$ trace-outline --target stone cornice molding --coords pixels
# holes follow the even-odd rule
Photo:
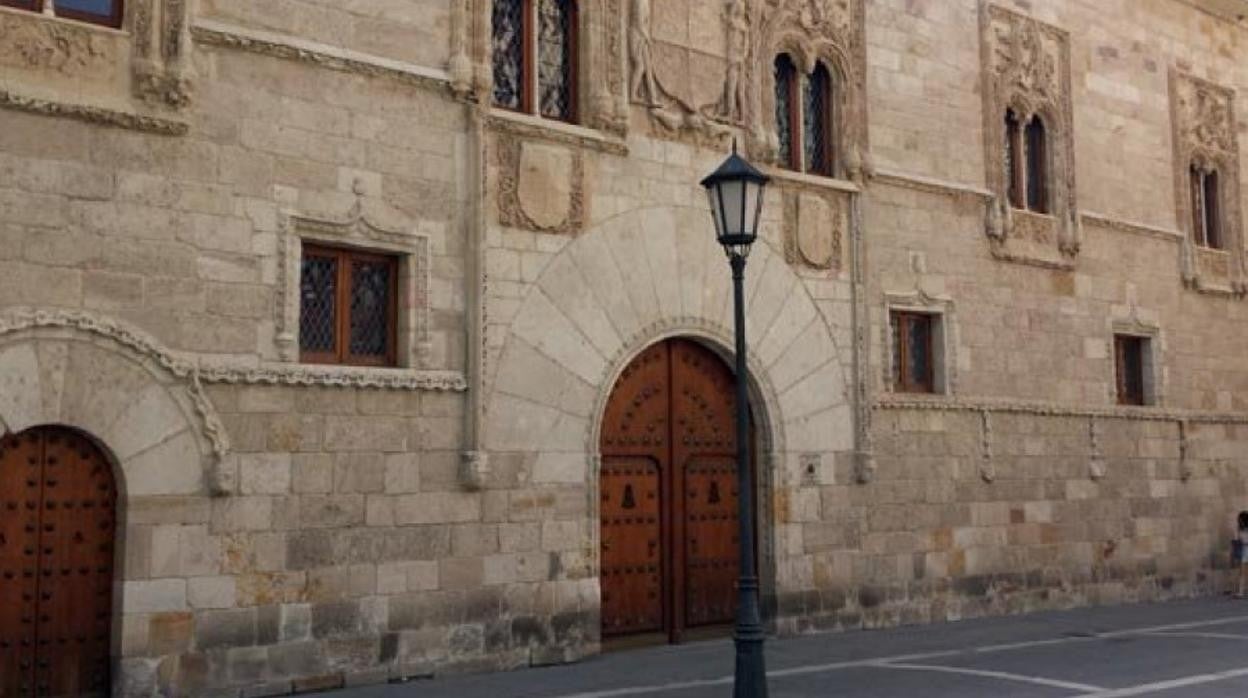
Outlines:
[[[203,382],[228,384],[308,386],[449,392],[463,392],[467,390],[467,383],[463,373],[448,371],[336,366],[269,364],[254,366],[215,364],[206,359],[197,370]]]
[[[350,50],[279,33],[251,29],[206,19],[197,19],[190,30],[192,38],[199,44],[241,50],[277,58],[306,63],[333,70],[361,75],[385,77],[426,89],[451,93],[451,77],[446,71],[397,60]]]
[[[908,189],[941,196],[971,196],[984,200],[990,200],[995,196],[991,191],[972,185],[958,182],[927,177],[920,175],[891,170],[884,168],[878,168],[870,181],[872,185],[877,184]]]
[[[520,114],[499,109],[492,109],[484,121],[488,130],[524,138],[577,147],[623,157],[629,155],[629,148],[625,142],[601,131],[581,126]]]
[[[950,411],[980,413],[984,412],[1018,414],[1048,417],[1060,417],[1110,419],[1134,421],[1217,424],[1248,424],[1248,412],[1217,412],[1150,407],[1084,407],[1053,402],[980,399],[960,399],[943,396],[924,398],[910,396],[906,398],[882,398],[873,405],[874,409],[884,411],[915,410]]]
[[[181,136],[188,133],[189,127],[187,123],[171,119],[87,104],[55,101],[16,93],[6,89],[0,89],[0,108],[9,109],[47,116],[68,118],[93,124],[168,136]]]

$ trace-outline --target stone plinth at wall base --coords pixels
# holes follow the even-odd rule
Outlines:
[[[779,614],[774,623],[775,632],[781,636],[820,632],[897,627],[1039,612],[1138,603],[1153,603],[1183,599],[1219,596],[1231,583],[1232,576],[1227,570],[1206,568],[1194,571],[1187,579],[1150,575],[1127,579],[1097,581],[1074,585],[1046,585],[1020,588],[999,593],[982,583],[969,580],[952,580],[930,595],[911,597],[903,586],[883,587],[866,586],[851,590],[804,591],[779,595]],[[958,587],[968,590],[978,583],[982,593],[971,595],[957,592]],[[1018,575],[999,575],[1004,578]]]

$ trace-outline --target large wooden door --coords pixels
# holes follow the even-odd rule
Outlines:
[[[0,438],[0,697],[47,696],[108,696],[110,689],[109,674],[116,493],[111,467],[104,456],[86,437],[62,428],[42,427]]]
[[[604,637],[658,633],[676,642],[687,629],[731,623],[735,609],[735,585],[739,563],[738,538],[734,375],[718,356],[694,341],[675,339],[649,347],[625,369],[612,392],[604,416],[601,440],[602,469],[600,473],[602,629]]]

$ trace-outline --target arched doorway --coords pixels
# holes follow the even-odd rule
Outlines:
[[[61,427],[38,427],[0,438],[0,696],[108,696],[110,692],[110,657],[116,490],[111,465],[99,448],[79,432]]]
[[[711,349],[688,339],[669,339],[647,348],[626,367],[613,388],[604,413],[600,439],[601,613],[603,638],[609,641],[627,636],[676,642],[693,630],[730,624],[736,605],[735,585],[739,563],[735,423],[735,378],[732,371]]]

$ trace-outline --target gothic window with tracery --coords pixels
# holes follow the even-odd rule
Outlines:
[[[123,0],[55,0],[53,7],[56,16],[117,28],[121,27],[123,16]],[[5,6],[39,12],[45,11],[45,0],[0,0],[0,6]]]
[[[492,16],[494,85],[493,100],[496,106],[515,111],[571,122],[576,120],[577,9],[575,0],[493,0]]]
[[[789,55],[780,53],[774,64],[775,94],[775,114],[780,162],[787,169],[826,176],[835,176],[835,116],[834,83],[831,71],[820,61],[810,75],[802,75]]]
[[[1191,200],[1193,233],[1194,242],[1201,246],[1216,249],[1223,249],[1219,194],[1218,173],[1216,169],[1203,168],[1194,163],[1190,169]]]
[[[395,365],[397,328],[397,258],[393,256],[305,244],[301,263],[300,286],[300,357],[304,362],[361,365]]]

